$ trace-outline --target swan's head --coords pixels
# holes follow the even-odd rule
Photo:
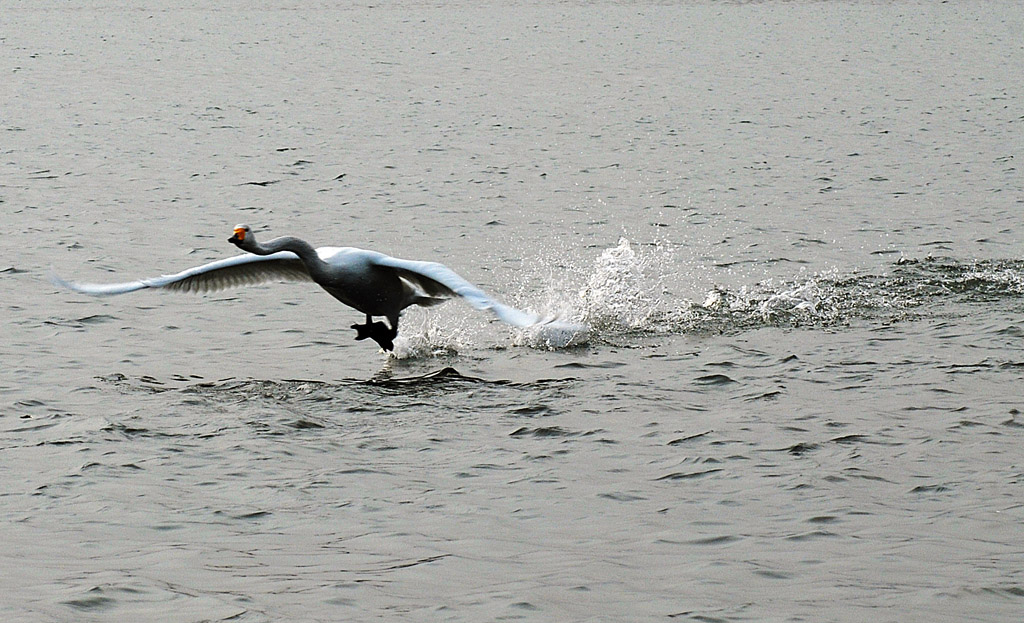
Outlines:
[[[235,225],[234,234],[228,241],[240,247],[248,240],[252,241],[252,237],[251,228],[247,225],[243,224]]]

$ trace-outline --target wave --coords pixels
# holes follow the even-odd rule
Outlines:
[[[902,259],[881,273],[845,274],[834,271],[791,280],[768,280],[735,290],[716,288],[709,291],[702,302],[684,301],[666,310],[660,320],[672,331],[738,331],[767,326],[828,327],[847,324],[857,320],[872,320],[890,322],[911,320],[933,313],[929,305],[973,304],[988,303],[1001,299],[1019,299],[1024,293],[1024,263],[1017,261],[985,261],[964,263],[949,259],[926,258],[922,260]]]
[[[511,387],[529,389],[542,389],[561,386],[574,381],[573,377],[531,380],[525,383],[503,379],[489,379],[464,374],[455,368],[448,366],[422,373],[398,376],[388,361],[378,372],[368,379],[348,378],[329,381],[323,380],[299,379],[265,380],[250,378],[229,378],[210,381],[179,377],[163,380],[147,376],[130,377],[121,373],[114,373],[96,377],[97,380],[118,388],[126,393],[141,392],[155,394],[169,392],[256,395],[271,397],[279,393],[315,397],[321,393],[334,391],[345,388],[358,388],[401,391],[405,388],[413,388],[427,386],[445,388],[456,386],[499,387]]]

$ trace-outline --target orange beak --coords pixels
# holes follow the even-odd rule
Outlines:
[[[234,237],[240,242],[244,241],[245,237],[245,230],[242,228],[235,228],[234,231]]]

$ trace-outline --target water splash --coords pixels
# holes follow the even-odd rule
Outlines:
[[[882,304],[866,304],[867,298],[857,296],[856,289],[843,288],[834,275],[820,274],[793,281],[769,279],[750,286],[743,286],[738,289],[714,288],[705,295],[702,302],[683,300],[676,308],[666,312],[661,320],[675,332],[721,332],[754,328],[761,326],[830,326],[848,321],[851,317]],[[895,300],[881,294],[880,300]]]
[[[523,293],[519,298],[523,307],[548,319],[543,324],[514,332],[513,343],[518,346],[547,349],[573,348],[587,343],[597,336],[646,328],[661,304],[663,268],[670,263],[652,253],[638,252],[627,238],[620,238],[616,246],[606,249],[591,263],[581,268],[579,262],[562,254],[550,261],[538,258],[530,276],[520,286],[524,289],[539,282],[546,284],[542,292]]]
[[[599,330],[631,329],[646,328],[661,303],[660,290],[660,274],[656,272],[652,278],[649,271],[657,265],[655,256],[638,254],[627,238],[620,238],[616,247],[606,249],[597,259],[584,287],[579,291],[580,319]]]
[[[516,345],[551,350],[557,350],[581,346],[590,342],[592,329],[588,324],[555,319],[552,319],[542,323],[515,331],[512,342]]]
[[[417,310],[403,316],[400,334],[394,339],[394,349],[389,355],[397,360],[453,356],[467,347],[462,337],[465,335],[464,322],[445,314],[443,321],[439,321],[437,313],[424,313]]]
[[[676,259],[658,244],[638,247],[623,237],[616,246],[604,250],[584,270],[569,271],[576,276],[577,286],[567,286],[563,280],[551,280],[539,312],[593,327],[589,339],[618,341],[619,337],[641,334],[718,333],[743,331],[767,326],[814,327],[841,326],[859,320],[886,322],[906,321],[925,315],[927,305],[974,304],[1001,298],[1024,296],[1024,262],[1016,260],[997,260],[966,262],[948,258],[902,259],[875,272],[842,273],[835,269],[812,274],[801,274],[791,279],[774,278],[738,287],[715,287],[693,300],[672,295],[667,286],[679,273]],[[517,343],[543,347],[544,343],[521,337]]]

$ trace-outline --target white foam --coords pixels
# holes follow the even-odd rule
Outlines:
[[[539,324],[520,330],[514,339],[514,344],[552,350],[574,347],[584,345],[590,340],[591,328],[585,324],[555,320]]]

